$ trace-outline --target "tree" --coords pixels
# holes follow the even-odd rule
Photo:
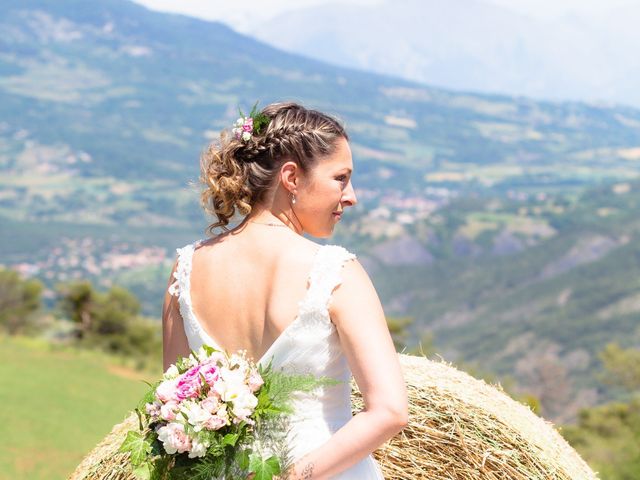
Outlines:
[[[138,299],[128,290],[119,286],[113,286],[108,292],[98,292],[87,280],[59,286],[60,297],[58,302],[60,311],[79,326],[77,337],[81,345],[104,350],[111,353],[133,358],[137,361],[138,366],[143,367],[150,361],[157,364],[161,363],[159,356],[162,348],[161,323],[140,317],[141,305]]]
[[[560,356],[558,348],[549,344],[548,346],[528,350],[516,363],[515,367],[518,380],[518,386],[512,387],[517,398],[534,408],[546,418],[559,422],[566,421],[574,418],[580,407],[578,403],[579,398],[573,395],[573,386],[567,365]]]
[[[98,294],[89,281],[80,281],[59,285],[58,289],[60,296],[58,306],[62,313],[78,325],[77,336],[80,339],[86,338],[93,326],[93,319],[98,298]]]
[[[616,343],[609,343],[599,355],[604,367],[605,372],[600,379],[607,384],[621,387],[630,392],[640,390],[640,350],[636,349],[623,349]]]
[[[579,415],[578,423],[574,426],[568,426],[563,429],[564,436],[600,474],[602,479],[613,480],[634,480],[640,477],[640,395],[636,393],[628,402],[616,402],[582,410]],[[630,393],[637,392],[640,388],[640,349],[622,349],[618,344],[610,343],[599,355],[605,369],[601,377],[605,383],[622,387]]]
[[[4,269],[0,269],[0,325],[8,334],[12,335],[20,333],[25,333],[32,325],[33,314],[41,308],[41,295],[43,288],[42,283],[35,279],[22,279],[18,273],[12,270]]]
[[[407,329],[408,326],[414,322],[414,317],[387,317],[386,320],[395,347],[397,351],[401,351],[407,346],[406,342],[409,335]]]
[[[407,353],[411,355],[429,356],[435,354],[434,338],[432,333],[426,330],[421,336],[418,344],[408,349]]]
[[[139,300],[130,292],[122,287],[117,286],[113,286],[105,295],[101,295],[96,298],[96,305],[94,318],[95,324],[92,330],[99,335],[124,334],[128,328],[128,324],[140,314],[141,308]]]
[[[563,436],[575,447],[594,469],[598,471],[602,479],[611,480],[637,480],[640,476],[640,397],[637,396],[627,403],[617,402],[581,410],[577,425],[563,427]]]
[[[417,344],[409,345],[410,333],[408,329],[415,321],[415,317],[406,316],[401,317],[386,317],[387,323],[395,347],[397,351],[411,355],[419,355],[428,356],[434,353],[433,336],[431,332],[425,331],[422,334]]]

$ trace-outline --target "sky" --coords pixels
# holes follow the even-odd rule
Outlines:
[[[248,32],[251,27],[261,20],[265,21],[283,12],[299,8],[330,3],[365,4],[378,4],[386,0],[268,0],[244,0],[240,2],[236,0],[134,0],[135,2],[156,10],[179,13],[209,20],[221,20],[241,32]],[[596,16],[605,9],[621,6],[633,3],[638,4],[640,0],[484,0],[485,2],[495,4],[523,14],[550,20],[558,18],[568,14],[575,14],[589,16]]]
[[[634,17],[640,10],[640,0],[433,0],[426,5],[438,5],[440,1],[449,3],[450,11],[459,12],[475,1],[523,15],[521,30],[493,31],[482,45],[469,44],[462,31],[447,42],[422,45],[408,33],[402,38],[395,38],[399,54],[380,62],[376,55],[385,55],[383,46],[369,42],[362,49],[362,31],[355,28],[341,53],[342,65],[394,75],[423,83],[454,89],[525,96],[541,99],[596,101],[609,102],[640,106],[640,94],[633,81],[640,72],[640,62],[636,61],[640,38]],[[362,5],[367,6],[379,5],[401,9],[406,0],[242,0],[132,0],[154,10],[183,14],[207,20],[221,21],[238,32],[258,39],[278,48],[340,65],[340,56],[314,42],[314,32],[307,37],[276,27],[278,21],[275,17],[300,9],[327,5],[327,11],[334,12],[342,6]],[[503,45],[493,37],[503,34],[510,41]],[[496,18],[496,25],[509,29],[500,20],[513,15],[503,15]],[[429,70],[428,66],[444,62],[444,67],[436,71]],[[448,54],[451,58],[464,59],[466,63],[450,64]],[[505,70],[499,65],[500,61],[515,68]],[[473,31],[473,18],[466,18],[469,27]],[[420,5],[419,0],[412,0],[411,5]],[[493,11],[490,7],[479,11]],[[394,57],[400,64],[393,64]]]
[[[636,0],[484,0],[488,3],[492,3],[525,14],[540,18],[552,19],[561,17],[568,14],[576,14],[588,16],[597,15],[604,10],[631,4],[638,4],[640,1]]]

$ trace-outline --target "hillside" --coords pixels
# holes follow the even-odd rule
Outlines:
[[[483,370],[512,377],[523,391],[536,395],[542,402],[546,416],[564,422],[572,420],[578,408],[612,398],[597,378],[601,368],[597,355],[608,342],[615,341],[627,347],[640,345],[640,182],[636,181],[603,186],[586,191],[570,202],[551,197],[507,202],[493,198],[461,199],[442,209],[425,221],[409,225],[397,238],[367,251],[365,261],[390,315],[409,315],[415,318],[413,329],[417,340],[427,331],[435,336],[438,353],[450,360],[471,362]]]
[[[249,107],[255,100],[296,99],[339,115],[350,129],[356,168],[354,180],[361,202],[352,217],[367,217],[381,205],[406,211],[405,222],[422,218],[460,192],[490,191],[505,195],[555,192],[570,193],[597,182],[637,176],[640,168],[640,111],[572,103],[551,104],[519,98],[454,93],[404,81],[330,66],[276,50],[236,33],[221,24],[153,12],[124,0],[111,0],[88,4],[80,0],[0,2],[0,200],[0,218],[15,230],[0,249],[0,263],[40,259],[35,269],[58,270],[49,254],[54,245],[63,251],[78,241],[88,243],[81,251],[96,258],[96,267],[77,271],[61,266],[70,275],[99,275],[112,263],[97,260],[118,241],[125,244],[114,253],[150,257],[143,250],[145,242],[165,246],[156,236],[174,236],[168,245],[176,245],[204,228],[194,189],[198,174],[198,154],[220,129],[230,126],[239,106]],[[43,222],[67,236],[55,239],[42,235],[46,248],[35,252],[16,239],[27,237],[35,239]],[[86,234],[100,226],[102,246]]]
[[[208,141],[235,119],[238,104],[247,108],[256,100],[297,99],[343,117],[353,138],[360,188],[371,191],[374,202],[379,200],[378,190],[401,190],[404,195],[423,193],[426,186],[435,184],[456,189],[462,184],[482,188],[560,188],[639,173],[640,113],[633,109],[601,107],[577,103],[542,103],[520,98],[454,93],[401,80],[334,67],[278,51],[236,33],[221,24],[153,12],[124,0],[106,0],[98,2],[29,0],[18,3],[2,0],[0,22],[0,167],[3,191],[0,214],[17,220],[53,220],[117,225],[138,223],[183,226],[200,220],[189,196],[188,182],[197,178],[197,157]]]
[[[52,307],[56,282],[87,278],[104,288],[116,282],[129,287],[143,300],[144,314],[159,316],[162,296],[176,248],[202,236],[207,223],[197,207],[198,152],[222,129],[232,125],[238,106],[249,108],[256,100],[295,99],[341,116],[350,132],[354,154],[354,183],[360,202],[341,222],[332,241],[356,251],[373,278],[389,315],[413,315],[415,333],[433,332],[437,350],[449,360],[466,360],[505,376],[542,397],[553,391],[565,397],[547,398],[548,417],[572,418],[578,405],[597,403],[608,395],[595,381],[596,352],[613,339],[629,346],[640,341],[635,325],[638,318],[638,183],[640,168],[640,110],[575,103],[549,103],[520,98],[451,92],[393,78],[339,68],[275,50],[219,24],[152,12],[125,0],[81,1],[26,0],[18,3],[0,0],[0,181],[0,262],[46,282],[45,300]],[[556,370],[550,380],[539,372]]]

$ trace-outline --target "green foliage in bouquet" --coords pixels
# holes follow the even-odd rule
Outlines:
[[[336,385],[339,381],[326,377],[318,378],[311,375],[291,374],[273,369],[271,362],[265,367],[248,362],[242,353],[229,355],[205,345],[197,352],[192,351],[190,356],[178,360],[175,365],[169,368],[161,380],[152,385],[135,409],[139,420],[139,429],[129,431],[119,451],[129,453],[134,474],[141,480],[179,480],[244,479],[254,473],[254,480],[270,480],[290,466],[287,443],[288,416],[293,413],[293,402],[297,393],[310,393],[321,387]],[[228,422],[211,429],[205,428],[193,418],[201,418],[207,396],[212,389],[222,392],[218,412],[228,416]],[[167,385],[171,388],[178,384],[187,389],[189,380],[198,386],[198,397],[182,399],[183,403],[176,405],[161,400],[167,393]],[[231,390],[225,388],[239,378],[245,378],[253,387],[248,410],[238,410],[236,405],[243,401],[240,396],[227,395]],[[183,439],[190,438],[189,449],[167,452],[167,432],[171,427]],[[172,405],[176,418],[158,413]],[[211,361],[214,354],[218,359],[217,363]],[[164,393],[158,394],[159,386]]]

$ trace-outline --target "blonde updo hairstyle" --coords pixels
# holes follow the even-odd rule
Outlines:
[[[340,138],[348,139],[347,133],[337,120],[321,112],[307,108],[295,103],[274,103],[265,107],[261,112],[271,120],[266,128],[246,142],[225,131],[221,133],[219,143],[211,143],[200,157],[200,181],[203,186],[200,199],[203,210],[219,219],[206,229],[213,235],[213,231],[217,226],[228,232],[227,224],[237,211],[243,216],[248,215],[256,204],[264,200],[265,196],[275,184],[281,167],[286,161],[293,160],[306,175],[320,158],[334,153]]]

